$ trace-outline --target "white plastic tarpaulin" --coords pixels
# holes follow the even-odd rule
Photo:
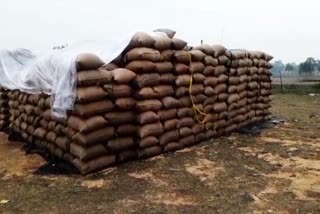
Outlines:
[[[52,112],[55,117],[66,117],[66,110],[73,110],[75,100],[76,80],[76,59],[79,54],[86,53],[91,53],[96,55],[103,60],[106,64],[109,63],[119,55],[129,44],[134,33],[130,33],[122,39],[119,39],[115,41],[90,41],[80,42],[59,50],[51,50],[45,53],[37,53],[26,49],[4,50],[0,50],[0,86],[13,90],[18,89],[25,92],[33,94],[44,93],[52,95]]]

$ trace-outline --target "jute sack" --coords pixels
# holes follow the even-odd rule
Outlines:
[[[219,113],[227,110],[227,104],[224,102],[218,102],[220,103],[215,103],[213,106],[213,108],[216,113]]]
[[[192,129],[188,127],[183,127],[179,129],[179,134],[181,138],[186,137],[193,134]]]
[[[212,48],[214,51],[214,56],[217,57],[218,57],[226,53],[226,48],[220,45],[213,45]]]
[[[138,115],[137,120],[138,123],[142,125],[151,123],[155,123],[159,121],[160,119],[159,117],[155,112],[151,111],[146,111],[148,112],[144,112]]]
[[[174,108],[172,109],[161,110],[157,112],[157,113],[161,121],[164,121],[176,118],[177,114],[177,109]]]
[[[152,100],[137,101],[136,105],[136,109],[138,112],[151,111],[155,111],[155,112],[160,110],[162,108],[162,104],[159,100],[155,99],[150,99]]]
[[[178,100],[172,97],[166,96],[168,97],[163,97],[161,100],[163,107],[167,109],[175,108],[179,106],[179,104]]]
[[[87,146],[97,144],[101,142],[103,143],[104,142],[112,138],[114,134],[114,127],[106,127],[99,129],[85,134],[79,132],[75,134],[72,138],[72,140],[82,145]]]
[[[188,117],[192,117],[194,116],[194,112],[192,108],[186,107],[182,107],[184,108],[180,108],[177,110],[177,114],[178,118]]]
[[[176,33],[176,31],[169,29],[164,28],[160,28],[153,31],[156,32],[160,32],[165,33],[171,40],[173,38]]]
[[[163,132],[163,127],[161,123],[159,122],[151,124],[146,124],[138,128],[139,137],[143,138],[151,136],[160,136]]]
[[[190,56],[188,52],[188,51],[183,50],[179,50],[175,52],[174,55],[175,61],[181,63],[185,64],[189,64],[190,62]]]
[[[149,48],[153,47],[154,43],[155,43],[155,39],[150,36],[146,33],[141,32],[137,32],[133,37],[130,42],[126,49],[127,50],[129,50],[138,47],[149,47]]]
[[[126,97],[130,97],[132,95],[133,91],[133,90],[130,86],[130,85],[123,84],[119,85],[115,84],[106,84],[108,85],[104,85],[103,88],[108,93],[110,97],[115,98]]]
[[[161,36],[157,36],[153,37],[155,40],[154,46],[153,47],[157,50],[163,51],[162,50],[170,49],[172,45],[172,40],[170,38]]]
[[[69,152],[71,142],[69,138],[65,137],[58,136],[56,139],[55,144],[64,151],[67,152]]]
[[[178,75],[175,81],[175,84],[178,86],[187,86],[187,88],[190,84],[191,79],[191,75],[187,74],[181,74],[183,75]]]
[[[218,76],[218,83],[226,83],[228,80],[228,76],[224,74],[222,74]]]
[[[124,112],[110,112],[105,114],[104,117],[107,120],[108,124],[115,125],[119,125],[124,124],[131,123],[135,122],[136,118],[136,114],[132,111],[128,111]]]
[[[190,72],[193,73],[203,73],[205,69],[205,65],[201,62],[191,62],[190,66],[189,67]]]
[[[193,79],[195,83],[204,83],[205,79],[206,81],[206,76],[202,75],[204,74],[199,73],[195,73],[194,75],[193,73]]]
[[[102,70],[89,70],[85,71],[82,71],[77,73],[77,86],[82,86],[80,87],[86,86],[105,85],[103,84],[111,83],[113,76],[111,72],[110,71]]]
[[[92,160],[92,159],[108,154],[108,150],[102,144],[98,144],[90,147],[84,147],[80,145],[75,143],[71,143],[70,146],[70,153],[76,156],[79,160],[84,161]]]
[[[169,131],[177,128],[177,125],[179,121],[178,119],[169,119],[171,120],[167,120],[163,122],[163,125],[164,131]]]
[[[178,130],[172,130],[167,132],[166,132],[162,134],[159,138],[160,145],[165,145],[170,142],[175,141],[179,139],[179,134]]]
[[[190,135],[190,136],[182,138],[179,139],[178,143],[183,145],[185,147],[193,145],[197,142],[195,142],[195,137],[194,135]]]
[[[208,65],[213,66],[217,66],[219,63],[218,59],[214,58],[211,56],[207,55],[207,57],[206,55],[204,59],[204,63],[207,67]]]
[[[188,65],[181,63],[176,63],[174,66],[174,70],[176,74],[188,74],[190,72],[189,67]]]
[[[85,70],[96,69],[105,64],[99,57],[93,54],[92,54],[89,53],[79,54],[76,60],[76,66],[78,71]]]
[[[159,62],[155,63],[155,72],[160,74],[172,72],[174,69],[173,64],[170,62]]]
[[[133,61],[126,65],[125,67],[130,70],[135,72],[136,73],[150,73],[154,72],[156,68],[156,64],[150,61],[145,61],[147,60],[142,61],[142,60],[140,61]]]
[[[171,62],[173,58],[174,54],[174,51],[169,49],[167,50],[165,50],[161,51],[161,61],[163,62],[167,62],[167,61]]]
[[[121,151],[118,155],[117,161],[120,162],[122,162],[134,160],[138,158],[138,154],[136,150],[124,150],[126,151]]]
[[[116,99],[115,104],[115,106],[121,110],[127,111],[135,108],[136,102],[136,100],[132,98],[126,97],[128,98],[120,98]]]
[[[161,57],[160,52],[157,50],[156,50],[149,48],[142,47],[138,48],[135,48],[126,53],[125,57],[125,61],[129,62],[137,60],[145,60],[149,61],[156,62],[160,61]]]
[[[102,87],[96,86],[89,86],[91,87],[77,88],[76,97],[76,101],[80,103],[86,103],[100,100],[108,96],[108,92],[104,91]]]
[[[181,39],[177,38],[172,38],[172,48],[175,50],[181,50],[185,48],[187,44],[187,42]]]
[[[134,86],[138,88],[149,87],[159,85],[160,81],[160,75],[155,73],[151,73],[153,74],[141,74],[136,76],[136,77],[133,81]]]
[[[82,174],[86,174],[90,172],[97,171],[97,170],[105,168],[112,165],[116,162],[116,156],[114,155],[105,155],[87,162],[80,161],[80,160],[76,158],[72,162],[80,171]]]
[[[106,126],[108,122],[105,120],[103,116],[94,116],[87,119],[79,118],[81,117],[71,116],[68,120],[68,126],[73,129],[82,133],[84,133],[92,131],[100,128]]]
[[[160,153],[161,155],[162,150],[160,146],[154,146],[150,147],[139,150],[139,158],[147,158],[159,155]]]
[[[169,85],[160,85],[152,87],[154,92],[158,95],[158,98],[160,98],[168,96],[173,96],[174,94],[174,90],[173,86]]]
[[[116,129],[116,134],[119,136],[131,136],[136,134],[137,130],[137,126],[134,124],[121,124],[123,125],[119,125]]]
[[[162,84],[168,84],[172,85],[175,81],[176,80],[176,76],[175,75],[171,73],[166,73],[168,74],[161,74],[159,80],[161,85]]]
[[[192,61],[201,61],[205,58],[206,54],[199,50],[194,49],[190,51],[189,52],[189,53],[191,57]]]
[[[117,152],[123,150],[129,149],[135,146],[135,143],[133,138],[131,137],[118,137],[108,141],[107,146],[111,151]]]
[[[157,145],[159,145],[159,141],[157,137],[151,136],[144,138],[139,141],[139,147],[142,148],[151,147]]]
[[[82,117],[86,117],[84,118],[90,117],[94,115],[98,115],[106,113],[114,109],[114,104],[109,100],[104,100],[102,101],[98,101],[86,104],[75,104],[73,113],[74,113]]]
[[[130,70],[128,69],[122,68],[118,68],[111,71],[113,75],[113,80],[118,84],[127,84],[131,82],[136,76],[136,74]]]
[[[177,150],[182,149],[182,146],[184,145],[181,145],[175,142],[171,142],[167,144],[164,149],[164,152],[173,152]]]
[[[214,50],[211,46],[206,44],[202,44],[202,45],[194,47],[194,50],[198,50],[206,54],[207,55],[214,56]]]
[[[206,79],[204,81],[204,85],[207,86],[215,87],[218,83],[218,79],[215,77],[206,77]]]
[[[177,128],[188,127],[192,127],[195,123],[194,119],[190,117],[185,117],[180,119],[179,118],[179,122]]]

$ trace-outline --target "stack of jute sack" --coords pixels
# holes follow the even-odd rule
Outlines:
[[[204,95],[207,97],[203,103],[203,112],[205,116],[204,120],[201,122],[205,125],[204,130],[205,128],[206,138],[208,139],[225,134],[225,128],[227,125],[227,116],[228,118],[227,105],[228,93],[227,89],[228,75],[228,69],[227,65],[229,60],[226,54],[226,48],[220,45],[216,45],[212,46],[208,45],[202,45],[194,48],[194,50],[202,51],[205,55],[203,61],[205,68],[202,74],[206,77],[203,82],[204,88]]]
[[[8,95],[7,97],[8,90],[2,87],[0,87],[0,130],[4,130],[9,124],[9,116],[10,118],[9,110],[8,101],[9,103]]]
[[[167,31],[166,36],[162,34],[152,35],[144,33],[136,33],[127,47],[112,63],[104,64],[97,56],[90,54],[80,54],[76,60],[77,74],[77,84],[74,110],[68,112],[67,118],[63,119],[52,117],[51,110],[51,97],[44,94],[29,94],[16,90],[8,92],[9,120],[11,129],[29,143],[44,148],[52,155],[70,162],[84,174],[104,168],[112,165],[130,160],[147,158],[166,152],[171,152],[210,139],[227,134],[246,125],[264,119],[269,113],[271,88],[270,73],[270,56],[261,52],[250,52],[242,50],[228,50],[220,45],[202,45],[188,50],[187,42],[174,37],[174,33]]]

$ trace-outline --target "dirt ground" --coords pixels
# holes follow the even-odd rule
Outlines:
[[[14,142],[8,143],[5,135],[1,133],[0,150],[0,213],[289,213],[320,213],[320,98],[316,97],[297,95],[275,95],[272,110],[274,116],[288,120],[272,128],[266,129],[259,135],[243,134],[236,133],[229,137],[214,140],[171,154],[164,155],[147,160],[128,163],[120,166],[108,169],[100,173],[83,176],[75,174],[68,175],[64,174],[44,174],[35,173],[45,162],[39,155],[25,155],[22,149],[22,143]]]

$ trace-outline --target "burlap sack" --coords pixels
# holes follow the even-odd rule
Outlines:
[[[193,99],[195,104],[200,104],[204,102],[206,102],[204,101],[208,99],[208,97],[207,96],[203,94],[200,94],[193,97]]]
[[[223,119],[216,121],[214,124],[214,129],[217,130],[221,128],[225,128],[227,125],[227,121],[224,119]]]
[[[226,74],[227,72],[227,68],[225,66],[221,65],[218,65],[220,66],[216,66],[214,69],[214,71],[213,75],[217,77],[221,75],[222,74]]]
[[[160,118],[159,117],[155,112],[151,111],[146,111],[148,112],[144,112],[138,115],[137,120],[138,123],[142,125],[147,124],[154,123],[158,122]]]
[[[74,111],[73,111],[75,114],[85,118],[90,117],[94,115],[98,115],[106,113],[114,109],[114,104],[109,100],[104,100],[102,101],[98,101],[86,104],[75,104],[74,109]]]
[[[210,113],[205,116],[205,121],[208,122],[214,122],[218,120],[218,116],[220,116],[216,113]]]
[[[108,96],[108,92],[104,91],[102,87],[96,86],[89,86],[91,87],[77,88],[76,97],[76,101],[80,103],[86,103],[100,100]]]
[[[152,100],[137,101],[136,105],[136,109],[138,112],[151,111],[156,111],[154,112],[159,111],[162,107],[162,105],[160,101],[156,99],[150,99]]]
[[[133,80],[136,76],[136,74],[130,70],[129,69],[119,68],[118,68],[111,71],[113,75],[113,80],[118,84],[127,84]],[[141,61],[136,61],[139,62]]]
[[[40,127],[36,129],[33,134],[34,136],[40,138],[41,139],[45,139],[45,137],[47,134],[47,133],[46,129],[45,129],[41,127]],[[25,128],[27,128],[26,126]]]
[[[160,83],[160,84],[164,84],[164,85],[166,84],[171,85],[175,82],[176,78],[176,76],[175,75],[171,73],[166,73],[168,74],[161,74],[159,79]]]
[[[137,130],[137,126],[132,124],[121,124],[123,125],[119,125],[116,129],[116,131],[117,135],[122,136],[131,136],[136,134]]]
[[[220,94],[226,92],[227,92],[227,88],[228,88],[226,84],[222,83],[217,85],[214,87],[214,89],[216,92],[216,94]]]
[[[218,83],[226,83],[228,80],[228,76],[224,74],[222,74],[218,76]]]
[[[53,131],[55,128],[57,124],[55,121],[50,121],[48,124],[48,130]]]
[[[120,67],[118,67],[119,62],[117,62],[117,64],[116,64],[112,62],[112,63],[102,65],[104,66],[99,67],[98,71],[99,70],[101,69],[104,70],[111,71]],[[118,61],[118,57],[114,60]],[[119,58],[121,56],[120,54]]]
[[[160,98],[168,96],[173,96],[174,94],[174,90],[173,86],[169,85],[160,85],[152,87],[154,92],[156,93],[158,98]]]
[[[181,87],[177,87],[175,91],[175,96],[178,98],[182,97],[189,94],[189,88],[186,86],[179,86]]]
[[[189,74],[181,74],[183,75],[178,75],[175,81],[175,84],[178,86],[184,86],[188,87],[190,85],[191,77]]]
[[[114,155],[106,155],[98,158],[96,158],[90,161],[86,162],[81,161],[78,159],[77,158],[72,161],[73,165],[74,165],[79,169],[82,174],[88,174],[89,172],[93,172],[107,167],[112,165],[115,164],[116,160],[116,156]]]
[[[205,95],[209,97],[216,95],[216,91],[211,87],[210,86],[206,86],[204,92]]]
[[[237,92],[240,93],[246,89],[246,83],[242,83],[238,85],[237,88]]]
[[[215,67],[214,67],[210,65],[208,66],[206,66],[203,72],[203,74],[207,76],[214,75],[216,74],[214,74],[215,72]]]
[[[190,117],[186,117],[179,119],[179,124],[178,122],[177,128],[188,127],[192,127],[195,123],[194,119]]]
[[[140,48],[135,48],[126,53],[124,60],[128,62],[139,60],[145,60],[149,61],[156,62],[160,61],[161,57],[160,53],[158,50],[150,49],[152,48],[138,47]]]
[[[117,152],[123,150],[129,149],[135,146],[135,143],[133,138],[131,137],[118,137],[108,141],[107,146],[111,151]]]
[[[192,126],[192,131],[194,135],[196,135],[203,132],[205,129],[205,125],[200,123],[197,123]]]
[[[144,61],[133,61],[126,65],[125,67],[130,70],[135,72],[136,73],[151,73],[155,71],[156,65],[156,64],[150,61],[146,61],[146,60]]]
[[[129,110],[134,109],[136,104],[136,100],[132,98],[126,97],[128,98],[120,98],[116,99],[115,104],[116,107],[120,110],[128,111]]]
[[[85,70],[87,70],[96,69],[105,64],[99,57],[93,54],[88,53],[84,53],[77,56],[76,62],[76,66],[78,71]]]
[[[71,116],[68,120],[68,126],[73,129],[82,133],[86,133],[103,127],[107,125],[108,123],[104,118],[103,116],[94,116],[87,119],[79,118],[81,117]]]
[[[242,99],[246,97],[247,97],[247,91],[243,91],[239,93],[239,95],[240,99]]]
[[[33,134],[35,130],[35,128],[31,125],[29,125],[26,130],[26,131],[29,135],[33,135]],[[51,138],[52,136],[52,132],[51,135],[50,139],[53,139]],[[53,142],[52,140],[51,142]],[[48,138],[48,135],[47,136]]]
[[[218,83],[218,79],[215,77],[206,77],[205,82],[204,80],[204,85],[207,86],[215,87]]]
[[[211,46],[214,51],[214,56],[217,57],[218,57],[226,53],[226,48],[220,45],[214,45],[212,46]]]
[[[180,108],[177,110],[177,114],[178,118],[188,117],[192,117],[194,116],[194,112],[192,108],[186,107],[182,107],[184,108]]]
[[[177,123],[178,125],[179,120],[175,119],[169,119],[171,120],[167,120],[163,122],[164,131],[169,131],[177,128]]]
[[[172,45],[172,40],[169,38],[168,37],[156,36],[157,37],[152,37],[155,39],[154,48],[161,51],[163,50],[170,49]]]
[[[172,48],[175,50],[181,50],[185,48],[187,44],[187,42],[181,39],[177,38],[172,38]]]
[[[167,143],[175,141],[179,139],[179,134],[178,130],[172,130],[167,132],[166,132],[162,134],[159,138],[160,145],[162,145],[162,146],[167,144]]]
[[[75,143],[71,143],[70,146],[70,153],[74,155],[79,159],[82,161],[86,161],[94,159],[104,155],[108,154],[108,150],[102,144],[98,144],[90,147],[84,147],[80,145]]]
[[[161,155],[162,150],[160,146],[154,146],[150,147],[139,150],[139,158],[143,159],[144,158],[148,158],[159,155],[160,153]]]
[[[201,84],[193,84],[191,88],[192,88],[191,94],[194,95],[203,94],[204,92],[204,86]]]
[[[238,108],[239,108],[238,103],[233,103],[229,105],[228,108],[228,112],[230,112]],[[230,115],[229,114],[229,116],[230,116]]]
[[[107,83],[111,83],[113,76],[111,72],[110,71],[102,70],[86,70],[88,71],[84,71],[78,72],[77,77],[77,86],[82,86],[80,87],[87,86],[91,86],[107,84]]]
[[[227,119],[229,115],[230,114],[226,111],[219,113],[219,119]]]
[[[134,160],[138,158],[138,154],[136,150],[124,150],[126,151],[121,151],[118,155],[117,161],[120,162],[122,162]]]
[[[108,92],[109,96],[113,98],[128,97],[132,96],[133,90],[130,86],[131,85],[123,85],[125,84],[119,85],[113,84],[103,85],[103,89]]]
[[[162,98],[161,101],[164,108],[167,109],[175,108],[179,106],[179,104],[178,100],[172,97],[167,96],[167,97]]]
[[[182,146],[184,145],[181,145],[175,142],[171,142],[167,144],[164,149],[164,152],[173,152],[177,150],[182,149]]]
[[[181,74],[188,74],[190,73],[189,66],[185,64],[181,63],[177,63],[174,65],[174,69],[175,73],[180,75]]]
[[[227,110],[227,104],[224,102],[218,102],[220,103],[215,103],[213,106],[213,110],[217,113],[219,113]]]
[[[181,144],[185,147],[193,145],[196,143],[195,140],[195,139],[194,135],[190,135],[190,136],[182,138],[181,137],[178,141],[178,144],[182,145]]]
[[[128,111],[124,112],[110,112],[105,114],[104,116],[108,123],[108,124],[113,125],[119,125],[128,123],[132,123],[135,122],[136,118],[136,114],[132,111]]]
[[[173,64],[170,62],[157,62],[159,63],[155,63],[155,72],[160,74],[172,72],[174,69]]]
[[[205,58],[206,54],[205,55],[202,51],[194,49],[190,51],[189,52],[189,53],[191,57],[192,61],[201,61]]]
[[[189,67],[190,72],[193,73],[203,73],[205,69],[205,65],[201,62],[191,62],[190,66]]]
[[[236,102],[237,102],[241,99],[240,98],[238,94],[230,94],[228,98],[227,103],[230,104]]]
[[[237,68],[237,73],[239,76],[246,75],[248,71],[247,67],[243,67],[245,68]]]
[[[150,136],[160,136],[163,132],[163,127],[161,123],[159,122],[151,124],[146,124],[138,128],[139,137],[142,138],[144,138]]]
[[[180,63],[187,64],[187,66],[190,62],[190,56],[188,52],[189,51],[183,50],[179,50],[175,52],[174,55],[175,61]]]
[[[161,61],[164,62],[168,62],[166,61],[171,62],[172,60],[174,55],[174,51],[169,49],[170,50],[165,50],[161,51]]]
[[[193,134],[192,129],[188,127],[183,127],[179,129],[179,134],[181,138],[183,138],[189,136]],[[179,138],[175,139],[178,140],[178,139]]]
[[[130,42],[126,49],[127,50],[129,50],[138,47],[149,47],[149,48],[153,47],[154,43],[155,43],[155,39],[154,39],[146,33],[141,32],[137,32],[133,37]]]
[[[192,106],[192,102],[190,98],[190,96],[184,96],[178,99],[179,103],[179,107],[181,108],[186,107],[190,107]]]
[[[230,94],[237,93],[237,86],[233,85],[230,85],[228,88],[228,93]]]
[[[55,144],[64,151],[67,152],[69,152],[71,141],[68,139],[70,138],[58,136],[56,139]]]
[[[100,142],[102,143],[112,138],[114,134],[114,127],[103,127],[105,128],[98,129],[89,133],[84,134],[79,132],[75,134],[72,138],[72,140],[82,145],[87,146],[88,146],[100,143]]]
[[[144,138],[139,141],[139,147],[142,148],[151,147],[157,145],[159,145],[159,141],[157,137],[151,136]]]
[[[172,109],[161,110],[157,112],[157,113],[161,121],[164,121],[176,118],[177,114],[177,109],[174,108]]]

